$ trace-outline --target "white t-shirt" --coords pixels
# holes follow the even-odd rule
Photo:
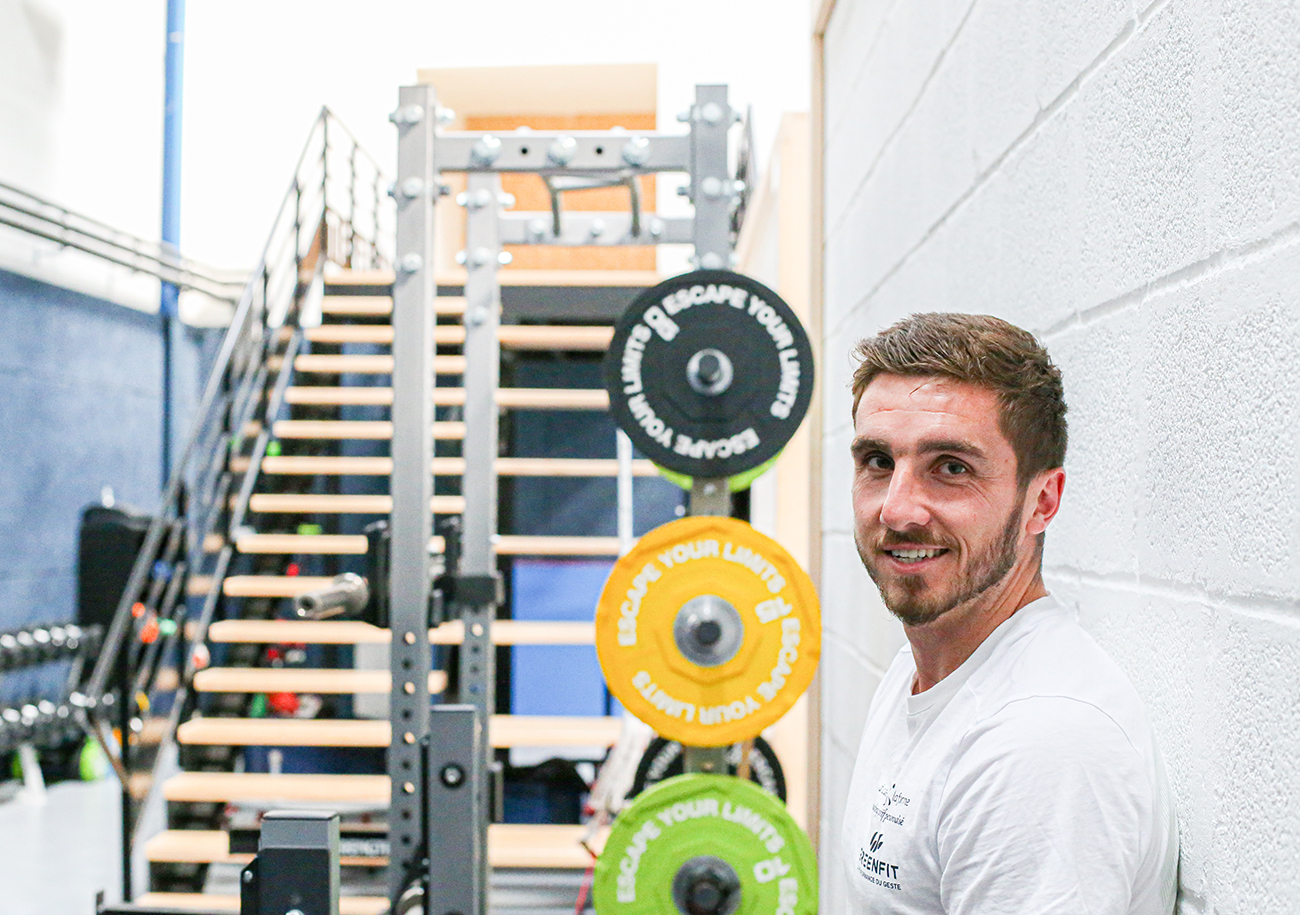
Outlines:
[[[999,626],[957,670],[924,693],[911,695],[916,666],[909,645],[899,652],[872,701],[848,797],[842,842],[849,878],[849,913],[860,915],[1168,915],[1173,911],[1177,868],[1177,828],[1166,775],[1142,703],[1127,678],[1059,602],[1047,596],[1025,606]]]

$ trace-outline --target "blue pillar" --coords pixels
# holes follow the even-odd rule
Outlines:
[[[185,0],[167,0],[165,68],[165,100],[163,134],[163,164],[161,237],[163,244],[179,253],[180,229],[181,148],[184,27]],[[171,473],[173,436],[172,421],[172,405],[174,338],[178,325],[178,286],[164,282],[161,288],[160,311],[163,355],[162,378],[161,483],[164,487]]]

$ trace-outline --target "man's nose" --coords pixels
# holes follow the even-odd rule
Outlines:
[[[930,515],[926,507],[923,488],[910,469],[897,465],[891,476],[887,493],[880,512],[881,522],[891,530],[902,531],[915,526],[923,527],[929,523]]]

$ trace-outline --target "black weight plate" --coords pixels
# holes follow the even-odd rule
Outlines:
[[[656,735],[641,758],[628,798],[633,798],[645,790],[671,777],[684,774],[683,748],[680,743]],[[783,802],[786,800],[786,786],[781,765],[772,747],[761,737],[755,737],[750,760],[750,780]],[[727,774],[736,775],[743,743],[736,743],[729,747],[726,754]]]
[[[775,293],[755,280],[727,270],[701,270],[675,277],[643,292],[630,304],[617,325],[603,368],[614,419],[647,458],[673,472],[699,478],[731,477],[758,466],[775,456],[795,433],[811,402],[813,375],[812,349],[802,326],[789,306]],[[692,386],[691,359],[710,350],[722,354],[705,359],[706,372],[722,363],[730,366],[729,383],[710,393],[698,373]]]

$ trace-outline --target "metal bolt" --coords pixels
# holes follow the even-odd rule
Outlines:
[[[705,104],[701,110],[701,118],[707,123],[711,125],[716,125],[722,122],[724,115],[723,109],[716,103],[710,102]]]
[[[663,233],[665,226],[663,220],[657,217],[650,220],[648,229],[650,235],[654,238],[659,238]]]
[[[742,180],[737,179],[732,182],[732,187],[733,193],[740,194],[744,193],[747,187],[746,183]]]
[[[242,881],[245,883],[251,883],[254,875],[252,871],[246,870],[242,875]]]
[[[479,304],[467,317],[469,324],[476,327],[482,325],[488,318],[488,309],[484,306]]]
[[[691,121],[692,112],[690,108],[685,111],[679,112],[676,116],[676,120],[683,123]]]
[[[408,781],[408,782],[403,783],[402,788],[403,792],[407,794],[413,794],[415,790],[415,787],[413,783]]]
[[[415,684],[412,682],[406,682],[403,686],[404,692],[409,695],[413,695],[415,692]]]
[[[400,260],[398,267],[400,273],[409,275],[419,272],[423,266],[423,257],[418,253],[412,252],[403,256]]]
[[[501,149],[501,140],[494,136],[488,135],[479,139],[471,149],[471,159],[473,164],[479,167],[490,167],[499,157]]]
[[[458,265],[465,265],[467,262],[467,255],[465,251],[461,250],[456,253],[454,257],[455,261]]]
[[[295,908],[287,911],[284,915],[305,915],[300,909]]]
[[[436,119],[438,123],[444,125],[449,124],[455,120],[456,114],[454,110],[446,107],[437,107]]]
[[[413,744],[415,741],[415,735],[411,732],[405,732],[403,736],[404,742],[408,744]]]
[[[649,159],[651,152],[649,138],[638,136],[629,139],[622,149],[622,158],[630,165],[637,167],[644,166]]]
[[[701,182],[701,189],[707,198],[715,199],[721,196],[723,192],[723,182],[718,178],[714,176],[707,176]]]
[[[492,192],[486,188],[480,188],[472,193],[464,193],[457,196],[457,203],[472,211],[476,211],[489,205],[492,201]]]
[[[500,251],[497,256],[498,263],[503,266],[510,264],[513,259],[512,253],[507,251]]]
[[[537,218],[530,221],[528,227],[529,233],[537,239],[544,237],[547,232],[547,222],[543,219]]]
[[[723,265],[723,260],[716,252],[707,252],[701,257],[699,262],[702,269],[721,269]]]
[[[409,105],[398,109],[391,114],[389,118],[391,122],[399,126],[409,126],[418,124],[423,120],[424,112],[422,106],[416,105]]]
[[[592,220],[589,226],[589,233],[591,238],[598,238],[605,233],[606,225],[602,219],[597,218]]]
[[[425,183],[421,178],[415,177],[404,180],[401,184],[401,193],[404,198],[409,200],[414,199],[422,195],[425,190]]]
[[[455,763],[449,763],[442,768],[439,775],[441,781],[447,788],[456,788],[465,782],[465,770],[459,765]]]
[[[492,255],[488,248],[481,246],[474,250],[470,261],[470,265],[476,268],[481,267],[489,263],[492,259]]]
[[[415,644],[416,640],[416,635],[412,632],[407,632],[404,636],[404,640],[406,644],[411,645]]]
[[[571,162],[576,151],[576,140],[572,137],[558,137],[549,147],[547,153],[548,160],[555,165],[561,167],[567,166]]]
[[[498,195],[498,202],[501,207],[508,209],[513,208],[516,204],[516,197],[510,193],[504,192],[500,192]]]

